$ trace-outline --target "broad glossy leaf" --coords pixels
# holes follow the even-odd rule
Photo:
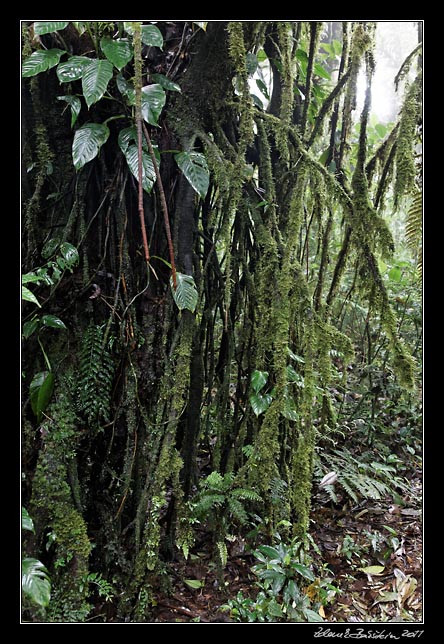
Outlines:
[[[198,300],[198,294],[195,283],[194,278],[189,275],[176,272],[177,286],[175,291],[173,285],[172,277],[169,278],[174,300],[180,310],[186,309],[192,312],[194,312],[196,308]]]
[[[34,23],[34,33],[40,36],[45,34],[54,32],[62,30],[69,24],[69,21],[53,21],[45,22],[39,21]]]
[[[65,261],[68,268],[71,268],[79,263],[79,255],[77,250],[74,246],[67,242],[63,242],[60,247],[60,252]]]
[[[44,607],[49,604],[51,587],[50,581],[45,567],[39,560],[32,558],[25,558],[22,562],[22,591],[35,603]]]
[[[141,37],[143,44],[150,46],[155,46],[161,49],[163,48],[163,37],[159,29],[154,25],[142,25],[141,30]]]
[[[207,26],[208,22],[209,21],[193,21],[193,25],[194,24],[198,26],[203,30],[206,31]]]
[[[250,395],[249,400],[253,410],[256,416],[258,416],[266,411],[269,407],[272,401],[272,395],[268,394],[263,395],[259,393]]]
[[[150,193],[156,180],[156,175],[151,157],[146,150],[142,149],[142,185],[144,190],[148,193]],[[129,144],[124,154],[131,172],[138,182],[138,147],[134,144]]]
[[[133,48],[128,39],[120,39],[114,40],[105,36],[101,39],[100,46],[107,59],[120,71],[133,57]]]
[[[205,198],[209,185],[209,172],[206,160],[203,154],[195,152],[182,152],[175,155],[176,162],[188,181],[196,192],[203,198]]]
[[[53,315],[44,315],[46,316],[42,316],[41,321],[44,326],[61,329],[65,329],[67,328],[62,320],[57,317]]]
[[[310,580],[311,581],[315,581],[315,577],[312,571],[306,566],[302,564],[297,563],[293,563],[295,564],[292,564],[292,568],[294,569],[305,578]]]
[[[85,67],[91,63],[91,59],[83,56],[72,56],[66,61],[59,64],[56,71],[58,79],[60,83],[73,82],[82,78]]]
[[[22,334],[25,339],[28,339],[35,331],[38,327],[39,323],[39,318],[35,318],[29,321],[28,321],[23,324],[23,330]]]
[[[130,105],[134,105],[135,101],[135,93],[134,86],[125,79],[121,74],[116,75],[116,83],[119,90],[121,94],[127,98]]]
[[[28,530],[34,532],[34,526],[33,521],[29,514],[27,510],[22,505],[22,513],[21,524],[22,530]]]
[[[125,154],[131,142],[137,141],[137,134],[136,129],[133,125],[132,127],[125,128],[119,132],[118,139],[118,143],[121,151]]]
[[[43,278],[38,275],[33,274],[35,273],[25,273],[27,274],[23,274],[21,280],[22,284],[28,283],[31,282],[37,283],[41,281],[42,279]]]
[[[166,101],[166,95],[163,87],[159,84],[153,84],[142,88],[142,116],[145,121],[152,125],[158,125],[158,120]]]
[[[30,400],[32,409],[37,418],[37,421],[40,422],[43,413],[47,407],[53,391],[54,383],[54,376],[53,372],[43,371],[36,374],[35,375],[30,385]]]
[[[79,128],[75,133],[73,142],[72,151],[73,162],[76,169],[79,170],[87,163],[96,157],[101,147],[107,141],[109,134],[109,130],[107,126],[103,124],[89,123]]]
[[[26,287],[22,285],[22,299],[33,303],[40,307],[41,307],[40,303],[39,302],[35,295]]]
[[[57,99],[65,101],[70,107],[71,111],[71,128],[73,127],[76,121],[81,109],[81,102],[79,97],[77,96],[65,95],[67,96],[58,96]]]
[[[151,76],[154,82],[160,85],[165,89],[172,91],[182,92],[179,85],[171,80],[165,76],[161,74],[154,73]]]
[[[259,553],[260,552],[268,558],[271,559],[280,559],[280,555],[279,551],[275,548],[271,546],[265,545],[263,545],[258,548]]]
[[[257,393],[262,389],[267,382],[269,374],[267,371],[254,370],[251,375],[251,385],[254,392]]]
[[[48,50],[41,50],[33,52],[22,64],[22,77],[31,77],[52,68],[58,64],[62,55],[66,52],[57,48],[55,48]]]
[[[113,66],[108,60],[98,59],[93,59],[84,67],[82,78],[82,86],[83,92],[88,108],[102,98],[113,75]]]

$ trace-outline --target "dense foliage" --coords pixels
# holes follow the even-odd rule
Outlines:
[[[56,622],[84,621],[100,603],[102,619],[113,621],[149,621],[159,591],[169,587],[169,565],[207,541],[220,579],[227,562],[229,543],[257,526],[251,542],[263,596],[254,606],[259,619],[315,620],[322,602],[304,599],[294,574],[314,582],[306,549],[313,496],[312,483],[334,469],[339,482],[325,492],[335,503],[340,493],[353,501],[399,494],[406,488],[405,463],[418,461],[420,450],[421,270],[421,46],[416,47],[395,78],[403,105],[395,123],[376,123],[371,113],[375,23],[268,22],[219,22],[38,22],[22,24],[23,204],[23,502],[33,519],[34,532],[26,538],[25,549],[38,554],[44,599],[25,609],[26,619]],[[365,101],[357,114],[357,83],[361,73],[366,79]],[[245,608],[242,596],[228,605],[240,615]],[[405,243],[393,222],[407,220]],[[276,567],[274,577],[266,572],[268,557]],[[329,578],[319,593],[335,592]],[[270,545],[280,525],[279,546]]]

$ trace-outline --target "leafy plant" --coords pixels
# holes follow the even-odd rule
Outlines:
[[[321,579],[316,577],[311,566],[311,559],[303,543],[296,539],[287,544],[279,540],[275,546],[263,545],[253,552],[258,562],[251,569],[259,579],[255,584],[259,591],[254,599],[244,597],[240,591],[235,599],[222,606],[221,610],[229,610],[235,621],[246,622],[319,622],[324,621],[320,613],[322,606],[327,604],[337,592],[337,588],[331,584],[332,579],[328,577]]]
[[[325,472],[334,471],[337,475],[337,483],[356,504],[361,498],[378,500],[386,496],[392,496],[398,493],[396,489],[407,490],[408,486],[396,473],[396,467],[375,461],[368,463],[353,456],[345,447],[341,449],[334,449],[329,452],[323,451],[321,459]],[[335,504],[338,499],[333,486],[329,484],[324,488]]]
[[[79,375],[77,387],[78,395],[78,409],[86,418],[90,424],[94,424],[109,420],[111,405],[111,390],[114,373],[114,367],[112,357],[107,347],[103,347],[104,332],[101,326],[92,324],[85,330],[82,340],[80,359]]]
[[[34,558],[26,558],[22,559],[22,593],[35,604],[42,607],[48,606],[51,596],[51,584],[47,569],[42,562]],[[32,519],[26,509],[22,506],[22,530],[28,530],[34,533],[34,525]]]
[[[214,471],[202,481],[201,489],[193,503],[193,514],[199,521],[208,520],[215,538],[215,547],[220,565],[224,568],[227,561],[227,550],[225,539],[232,540],[230,532],[236,524],[240,527],[248,522],[249,513],[244,506],[246,502],[255,503],[263,502],[261,496],[251,489],[236,486],[235,475],[231,472],[222,476],[218,471]]]
[[[159,176],[158,169],[160,158],[157,150],[148,150],[144,141],[141,153],[134,125],[142,132],[142,121],[157,128],[166,100],[166,91],[181,92],[180,86],[162,74],[151,74],[151,84],[142,86],[141,66],[141,44],[162,49],[164,44],[162,33],[156,26],[132,22],[123,22],[123,30],[127,33],[124,38],[120,26],[117,34],[111,35],[108,23],[103,23],[102,36],[96,43],[97,58],[74,55],[61,62],[67,51],[56,48],[35,51],[22,62],[22,77],[33,77],[54,67],[60,84],[81,81],[82,95],[88,109],[103,99],[108,93],[113,77],[118,90],[129,108],[137,107],[131,118],[132,125],[121,130],[118,135],[118,142],[132,174],[139,182],[139,167],[141,171],[141,182],[144,190],[149,193]],[[113,115],[103,123],[87,122],[77,128],[74,134],[72,149],[73,165],[77,171],[96,158],[110,136],[110,131],[107,124],[110,120],[127,118],[125,114]],[[175,161],[189,183],[201,198],[205,198],[209,185],[209,170],[204,154],[192,151],[174,153]],[[193,312],[197,302],[197,293],[192,276],[182,276],[178,285],[171,243],[170,252],[174,298],[179,309],[186,308]],[[34,22],[34,31],[40,35],[61,31],[70,24],[64,21]],[[57,98],[66,102],[71,108],[71,127],[75,126],[82,109],[82,102],[79,96],[64,95]],[[134,76],[134,83],[124,77],[125,67],[132,61],[139,72]],[[149,263],[149,252],[143,215],[141,212],[141,224],[145,250],[145,260]],[[160,198],[168,237],[169,226],[165,199]],[[80,34],[89,29],[89,23],[73,22],[74,26]],[[24,286],[24,298],[39,304],[32,293]],[[145,139],[150,137],[144,128]],[[141,99],[136,106],[136,95]],[[164,187],[159,187],[161,195]]]
[[[114,589],[112,585],[105,579],[103,577],[101,573],[89,573],[81,582],[80,586],[80,590],[81,594],[84,591],[84,587],[90,585],[96,587],[97,592],[100,597],[104,597],[106,602],[112,601],[114,594]]]

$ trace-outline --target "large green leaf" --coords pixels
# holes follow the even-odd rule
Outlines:
[[[78,96],[67,95],[65,96],[58,96],[56,100],[62,100],[66,102],[69,106],[71,110],[71,128],[73,127],[76,121],[81,109],[81,102]]]
[[[297,563],[293,563],[292,566],[297,572],[307,579],[311,581],[315,581],[315,577],[312,571],[306,566],[302,564]]]
[[[22,562],[22,592],[26,595],[35,603],[44,607],[49,604],[51,587],[50,581],[45,567],[39,560],[32,558],[25,558]]]
[[[254,370],[251,375],[251,386],[254,392],[257,393],[262,389],[267,382],[269,374],[267,371]]]
[[[22,68],[22,77],[31,77],[50,69],[58,64],[62,55],[66,52],[57,48],[55,48],[48,50],[41,50],[33,52],[28,58],[23,61]]]
[[[109,134],[109,130],[107,126],[103,124],[89,123],[80,128],[75,132],[72,149],[72,154],[74,166],[78,170],[90,161],[96,157],[101,147],[107,141]]]
[[[203,198],[205,197],[209,186],[209,172],[206,160],[203,154],[195,152],[182,152],[175,155],[176,162],[188,181],[196,192]]]
[[[148,193],[150,193],[156,180],[156,175],[151,157],[146,150],[142,149],[142,188]],[[134,144],[129,144],[124,154],[131,172],[137,181],[139,177],[138,170],[138,147]]]
[[[83,92],[88,108],[102,98],[113,75],[113,66],[108,60],[98,59],[93,59],[84,67],[82,78],[82,86]]]
[[[141,37],[143,44],[150,46],[155,46],[161,49],[163,48],[163,37],[159,29],[154,25],[142,25],[141,30]]]
[[[155,73],[150,76],[154,82],[160,85],[165,89],[172,91],[182,92],[179,85],[171,80],[167,77],[161,74]]]
[[[53,391],[54,383],[54,376],[53,372],[43,371],[36,374],[35,375],[30,385],[30,400],[32,409],[37,418],[37,421],[40,422],[43,413],[47,407]]]
[[[259,393],[255,394],[255,393],[250,395],[249,399],[254,413],[257,417],[268,409],[272,401],[272,396],[269,394],[265,394],[263,395]]]
[[[106,36],[101,39],[100,46],[107,59],[120,71],[133,57],[133,48],[128,39],[123,39],[114,40]]]
[[[65,263],[65,267],[71,270],[74,266],[78,264],[79,260],[79,255],[77,249],[71,244],[67,242],[63,242],[60,246],[59,251]]]
[[[22,515],[21,524],[22,530],[28,530],[32,532],[34,532],[34,526],[33,521],[29,514],[27,510],[22,505]]]
[[[142,88],[142,116],[145,121],[152,125],[158,125],[158,120],[166,101],[166,95],[164,89],[160,84],[153,84]]]
[[[33,303],[40,307],[41,307],[40,303],[39,302],[35,295],[26,287],[22,285],[22,299]]]
[[[83,56],[72,56],[66,61],[59,64],[56,71],[58,79],[60,83],[70,82],[78,80],[82,77],[85,67],[91,63],[91,59]]]
[[[69,24],[69,21],[57,21],[59,22],[54,21],[46,22],[39,21],[34,23],[34,33],[40,36],[45,34],[54,32],[62,30]]]
[[[189,275],[176,272],[176,278],[177,282],[176,286],[176,290],[174,290],[172,276],[170,279],[170,284],[172,289],[174,301],[180,310],[187,309],[192,312],[194,312],[198,301],[198,294],[195,283],[194,278]]]
[[[66,329],[67,328],[63,321],[59,318],[53,315],[44,315],[41,319],[43,326],[61,329]]]
[[[280,553],[275,547],[266,545],[262,545],[258,548],[258,552],[259,552],[266,556],[268,559],[272,559],[272,560],[276,559],[280,560]],[[257,552],[254,553],[256,556]]]
[[[38,317],[34,317],[34,318],[24,323],[23,326],[22,334],[25,340],[26,339],[27,339],[35,332],[39,325],[39,321],[40,321]]]
[[[134,86],[123,77],[121,73],[116,76],[116,83],[118,88],[122,95],[127,98],[130,105],[135,105],[135,93]]]

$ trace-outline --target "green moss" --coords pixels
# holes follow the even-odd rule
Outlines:
[[[420,115],[420,103],[418,99],[421,85],[421,78],[419,77],[411,85],[407,90],[402,108],[396,147],[396,157],[395,159],[396,167],[394,193],[395,195],[395,205],[397,206],[401,197],[412,192],[415,187],[415,178],[416,174],[414,158],[415,151],[414,147],[417,123]]]

